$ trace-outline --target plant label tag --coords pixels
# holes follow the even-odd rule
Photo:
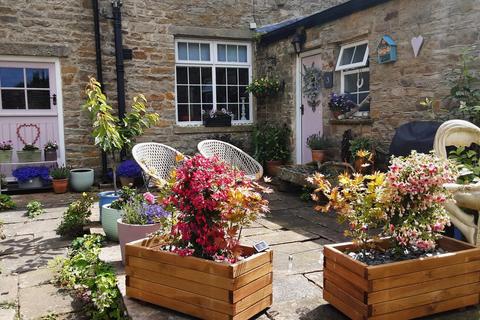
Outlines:
[[[255,250],[259,253],[264,251],[268,249],[269,249],[269,245],[264,241],[261,241],[255,244],[254,245]]]

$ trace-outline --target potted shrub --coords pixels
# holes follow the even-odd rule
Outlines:
[[[312,155],[312,161],[316,161],[322,163],[324,162],[326,158],[326,154],[328,149],[333,146],[333,144],[331,140],[326,137],[322,136],[319,132],[318,134],[313,134],[308,137],[306,142],[308,147],[311,149]]]
[[[141,177],[142,171],[142,170],[135,160],[124,160],[119,166],[117,170],[117,174],[119,177],[122,186],[133,186],[137,178]]]
[[[347,95],[345,94],[337,94],[333,93],[330,95],[330,99],[328,105],[333,115],[333,119],[337,119],[342,115],[348,112],[357,105],[353,102],[354,101],[349,100]]]
[[[22,163],[35,162],[40,162],[41,160],[41,152],[38,147],[32,144],[25,144],[22,150],[23,151],[17,151],[18,162]]]
[[[246,88],[246,92],[250,93],[256,97],[259,98],[265,97],[272,96],[276,95],[280,90],[281,85],[279,80],[275,78],[271,78],[267,76],[253,80]]]
[[[349,150],[352,159],[354,159],[354,167],[357,172],[363,172],[367,166],[373,164],[374,158],[374,153],[373,142],[370,138],[364,137],[358,137],[349,141],[350,145]]]
[[[258,125],[253,132],[254,156],[258,161],[266,166],[267,173],[271,176],[276,176],[281,165],[283,164],[289,159],[290,155],[289,143],[290,131],[286,125],[280,125],[270,124],[266,124]]]
[[[256,219],[257,215],[268,211],[268,202],[261,197],[260,191],[267,191],[255,182],[245,177],[243,173],[214,158],[207,158],[197,155],[192,158],[184,161],[161,192],[160,201],[174,213],[161,224],[162,228],[152,237],[127,244],[125,249],[126,291],[127,296],[152,303],[204,319],[248,319],[269,306],[272,302],[272,251],[268,250],[258,253],[253,248],[240,245],[239,239],[242,228]]]
[[[77,192],[84,192],[89,191],[92,186],[94,182],[94,170],[90,168],[79,168],[75,169],[70,169],[70,185],[73,190]]]
[[[203,123],[205,127],[222,127],[231,126],[232,117],[232,113],[227,110],[224,107],[223,109],[214,111],[212,110],[209,112],[203,111]]]
[[[50,182],[49,168],[42,166],[31,167],[27,166],[28,167],[21,167],[13,170],[12,174],[17,180],[19,189],[28,189],[41,188],[45,182]]]
[[[10,140],[6,141],[4,141],[0,143],[0,163],[11,163],[12,159],[13,150],[12,141]]]
[[[118,241],[118,235],[117,220],[121,218],[124,212],[124,207],[135,200],[136,197],[141,197],[141,195],[137,195],[135,189],[128,187],[124,187],[117,192],[118,198],[109,203],[103,205],[102,208],[101,216],[100,216],[102,227],[107,237],[112,240]]]
[[[67,192],[68,186],[69,169],[64,166],[54,168],[50,170],[50,175],[52,179],[52,184],[54,192],[59,194]]]
[[[45,161],[57,161],[57,151],[58,147],[57,143],[49,141],[45,144],[44,149],[44,153]]]
[[[134,200],[126,204],[123,208],[123,214],[121,218],[117,220],[118,236],[122,257],[122,262],[125,263],[125,244],[129,242],[135,241],[146,237],[160,228],[159,222],[170,216],[170,213],[164,209],[162,205],[156,202],[153,194],[148,192],[143,194],[143,198],[135,197]]]
[[[447,160],[442,160],[431,154],[419,154],[413,151],[410,156],[393,158],[387,173],[375,173],[371,175],[341,176],[338,187],[332,188],[326,179],[318,174],[310,179],[329,200],[326,206],[319,205],[317,209],[323,211],[335,210],[341,222],[345,222],[348,227],[346,234],[353,238],[353,242],[324,246],[324,298],[339,310],[354,319],[386,318],[393,319],[404,319],[424,316],[478,303],[479,277],[480,265],[477,261],[480,256],[480,248],[441,235],[449,219],[443,204],[453,198],[444,185],[455,181],[458,174],[454,164]]]

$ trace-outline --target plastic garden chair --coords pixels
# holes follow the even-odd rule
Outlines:
[[[263,167],[256,160],[240,149],[228,143],[217,140],[204,140],[199,143],[197,147],[200,153],[207,158],[215,156],[226,163],[245,172],[246,176],[253,180],[259,180],[263,175]]]

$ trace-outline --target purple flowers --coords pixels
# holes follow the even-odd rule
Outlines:
[[[47,167],[40,166],[38,167],[23,167],[15,169],[12,173],[13,176],[20,182],[28,182],[28,181],[38,177],[42,180],[45,181],[50,181],[49,170]]]
[[[334,112],[339,112],[344,113],[348,112],[353,108],[355,107],[355,103],[349,99],[347,94],[338,94],[332,93],[330,97],[330,100],[328,105],[330,109]]]
[[[126,160],[121,163],[117,169],[117,175],[123,177],[135,178],[141,176],[142,169],[140,167],[134,160]]]
[[[169,217],[170,213],[164,209],[161,205],[157,204],[144,204],[143,208],[143,212],[139,214],[143,215],[145,220],[146,220],[146,224],[153,224],[157,222],[160,218],[164,218]]]
[[[13,141],[10,140],[6,141],[0,142],[0,150],[6,151],[7,150],[11,150],[13,149],[12,142]]]

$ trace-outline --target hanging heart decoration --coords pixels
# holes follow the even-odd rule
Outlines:
[[[424,39],[420,34],[418,37],[414,37],[411,39],[411,43],[415,58],[416,57],[417,57],[421,48],[423,44]]]
[[[19,126],[18,126],[16,130],[17,137],[18,137],[21,142],[25,145],[28,145],[28,143],[27,143],[22,135],[21,130],[23,128],[30,128],[28,127],[35,129],[36,131],[35,137],[31,144],[31,145],[35,145],[38,141],[40,136],[40,128],[38,125],[34,124],[23,124]]]

